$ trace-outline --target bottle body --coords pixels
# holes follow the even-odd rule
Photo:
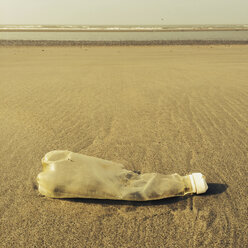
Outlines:
[[[123,165],[118,163],[67,151],[51,151],[42,159],[43,171],[38,175],[37,179],[39,186],[39,192],[43,195],[54,198],[86,198],[142,201],[153,200],[195,193],[189,176],[181,176],[177,174],[167,175],[156,173],[151,173],[139,174],[125,169]]]
[[[167,175],[156,173],[147,173],[135,176],[130,180],[130,181],[128,186],[123,188],[123,192],[122,197],[123,200],[130,200],[139,201],[154,200],[172,197],[179,196],[183,196],[187,194],[193,193],[193,192],[189,176],[181,176],[177,174]]]

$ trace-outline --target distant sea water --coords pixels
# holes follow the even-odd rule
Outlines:
[[[163,26],[159,25],[135,26],[97,26],[75,25],[0,25],[0,43],[8,44],[17,43],[26,43],[30,42],[37,43],[66,44],[64,43],[87,44],[109,43],[112,44],[119,43],[123,44],[128,43],[154,44],[173,43],[209,43],[214,42],[219,43],[223,43],[227,42],[232,43],[248,43],[248,25],[179,25]]]

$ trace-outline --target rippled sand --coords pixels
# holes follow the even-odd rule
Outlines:
[[[67,48],[31,47],[0,47],[0,232],[0,247],[247,247],[247,209],[248,117],[248,46],[167,46],[165,47],[107,47]],[[142,203],[96,200],[59,200],[42,197],[38,194],[35,178],[42,168],[40,160],[48,151],[56,149],[64,149],[123,163],[127,169],[143,172],[157,172],[165,174],[178,173],[182,175],[192,172],[202,172],[207,178],[209,185],[208,194],[183,198],[176,198]]]

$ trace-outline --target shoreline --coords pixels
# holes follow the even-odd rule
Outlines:
[[[0,27],[0,32],[196,32],[223,31],[248,31],[248,28],[211,28],[213,29],[205,28],[194,29],[189,28],[173,29],[167,28],[169,29],[148,29],[150,28],[144,29],[114,29],[116,30],[110,29],[54,29],[50,28],[44,29],[1,29]]]
[[[141,40],[137,40],[115,41],[82,41],[58,40],[0,40],[0,46],[152,46],[175,45],[248,45],[248,40],[151,40],[147,41]]]

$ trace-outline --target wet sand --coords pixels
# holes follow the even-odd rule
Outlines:
[[[93,41],[89,40],[18,40],[14,40],[4,39],[0,41],[0,46],[47,46],[51,47],[53,46],[58,47],[62,46],[63,47],[70,47],[74,46],[78,47],[95,46],[126,46],[173,46],[177,45],[179,46],[192,45],[197,46],[202,45],[206,46],[219,45],[248,45],[248,40],[227,40],[219,39],[215,40],[193,39],[192,40],[188,39],[184,40],[180,39],[176,40],[175,39],[169,40],[115,40],[97,40]]]
[[[248,247],[247,218],[248,214],[247,187],[248,139],[248,45],[221,46],[102,47],[0,47],[0,239],[0,247],[9,247]],[[201,172],[206,175],[209,186],[207,194],[190,197],[166,199],[152,202],[133,202],[98,200],[64,200],[50,199],[40,196],[37,190],[36,177],[42,169],[40,161],[44,154],[55,149],[64,149],[123,163],[127,169],[143,172],[155,172],[170,174],[176,172],[182,175],[194,172]]]

